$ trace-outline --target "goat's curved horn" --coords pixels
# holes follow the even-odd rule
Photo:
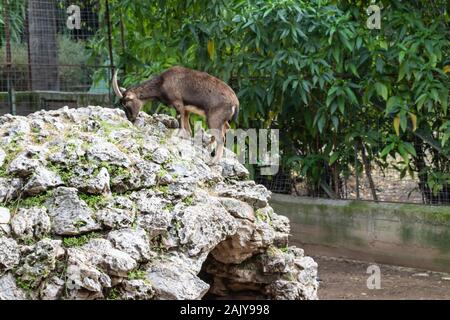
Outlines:
[[[116,70],[113,76],[112,83],[113,89],[117,97],[121,99],[123,98],[123,92],[125,91],[124,88],[119,88],[117,78],[118,70]]]

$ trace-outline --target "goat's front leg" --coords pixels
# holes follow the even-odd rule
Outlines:
[[[189,130],[190,132],[190,126],[186,127],[186,124],[189,124],[188,119],[188,112],[182,102],[178,101],[177,101],[172,104],[172,105],[177,111],[180,117],[179,123],[181,128],[179,134],[179,136],[184,137],[190,137]]]

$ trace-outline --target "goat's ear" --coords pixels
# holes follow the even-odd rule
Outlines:
[[[131,92],[130,92],[125,95],[125,96],[127,100],[132,100],[137,99],[137,95],[135,93]]]

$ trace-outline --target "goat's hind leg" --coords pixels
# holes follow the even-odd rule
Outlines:
[[[224,149],[224,141],[225,139],[223,133],[221,132],[225,131],[222,129],[220,133],[220,136],[215,136],[215,140],[217,141],[217,146],[215,151],[215,155],[212,161],[213,164],[217,164],[219,162],[223,155]]]
[[[183,130],[185,131],[186,135],[188,138],[192,137],[192,130],[190,125],[189,116],[190,115],[189,111],[184,111],[184,115],[181,120],[183,125],[182,126]]]
[[[212,144],[214,142],[216,142],[215,155],[211,162],[211,164],[216,164],[219,162],[223,155],[224,147],[224,136],[223,132],[225,131],[224,124],[216,125],[218,124],[214,125],[210,125],[210,131],[212,135],[211,140],[208,146]]]

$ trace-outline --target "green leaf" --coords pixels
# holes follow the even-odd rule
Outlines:
[[[399,153],[407,164],[409,161],[408,153],[405,149],[403,144],[399,144],[398,147],[398,151]]]
[[[405,76],[407,72],[409,67],[407,63],[403,63],[400,67],[399,71],[398,78],[397,82],[400,82]]]
[[[389,113],[395,112],[397,109],[397,107],[401,106],[402,101],[401,97],[396,96],[392,96],[387,100],[386,112]]]
[[[329,107],[331,103],[334,99],[334,95],[329,95],[326,100],[326,106]]]
[[[436,102],[439,102],[440,100],[439,95],[436,89],[433,88],[430,93],[431,94],[431,98]]]
[[[331,104],[331,108],[330,111],[331,115],[333,115],[337,109],[338,105],[336,102],[334,102]]]
[[[386,156],[394,149],[395,145],[395,143],[392,143],[388,145],[381,151],[380,156],[381,158],[382,156],[382,158]]]
[[[323,114],[319,116],[317,124],[318,126],[319,132],[322,133],[325,125],[326,120]]]
[[[214,60],[215,56],[215,44],[214,40],[210,39],[208,42],[207,47],[208,54],[210,59],[213,60]]]
[[[343,116],[345,112],[345,100],[343,96],[339,96],[338,98],[338,102],[339,110],[340,111]]]
[[[353,50],[353,44],[351,43],[350,42],[344,32],[339,31],[339,37],[341,41],[348,50],[351,51]]]
[[[407,127],[407,119],[406,115],[402,113],[400,116],[400,126],[403,132],[406,131]]]
[[[417,157],[416,151],[412,144],[408,142],[402,142],[402,144],[404,148],[409,154],[415,156],[413,157]]]
[[[331,118],[334,128],[337,130],[339,126],[339,118],[336,116],[332,116],[332,118]]]
[[[375,88],[377,92],[377,94],[383,98],[385,100],[389,99],[388,98],[388,89],[386,85],[382,83],[378,82],[376,83],[375,84]]]
[[[357,69],[355,65],[353,64],[351,64],[348,66],[350,70],[353,74],[354,75],[359,78],[360,77],[357,71]]]
[[[428,93],[424,93],[422,94],[417,98],[415,102],[417,106],[417,109],[420,110],[428,97]]]
[[[400,129],[399,131],[400,123],[400,116],[398,115],[394,118],[393,123],[393,125],[397,136],[401,135],[400,134]]]
[[[417,127],[417,116],[414,114],[410,112],[409,113],[409,114],[411,121],[413,125],[412,131],[414,131],[412,132],[416,131]]]
[[[340,61],[340,50],[338,46],[335,46],[332,53],[334,58],[337,63],[341,62]]]
[[[347,94],[348,99],[349,97],[350,102],[356,105],[358,104],[358,101],[355,95],[348,85],[347,87],[344,88],[346,89],[344,89]]]
[[[334,152],[330,157],[329,161],[329,165],[331,165],[339,158],[339,154],[338,152]]]
[[[399,56],[399,63],[402,64],[404,60],[404,58],[406,54],[406,52],[404,51],[400,51]]]

